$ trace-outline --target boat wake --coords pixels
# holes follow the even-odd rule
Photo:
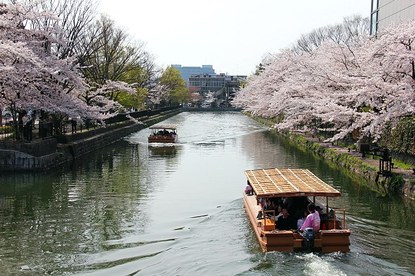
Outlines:
[[[312,253],[309,253],[304,255],[299,255],[296,257],[304,262],[304,271],[303,269],[305,275],[333,275],[344,276],[348,274],[337,268],[334,264],[335,258],[331,257],[336,255],[341,253],[334,253],[323,257]]]
[[[79,274],[86,275],[132,275],[139,272],[141,269],[136,268],[145,268],[145,264],[150,265],[152,260],[161,254],[170,250],[172,245],[176,242],[176,238],[164,238],[166,239],[132,241],[124,240],[110,241],[104,246],[106,250],[102,252],[94,254],[87,254],[77,257],[84,260],[80,265],[75,268]]]

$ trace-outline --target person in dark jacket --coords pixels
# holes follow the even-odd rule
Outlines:
[[[295,221],[290,215],[287,210],[287,206],[283,206],[281,210],[281,215],[278,217],[277,222],[276,228],[279,230],[285,230],[296,229]]]

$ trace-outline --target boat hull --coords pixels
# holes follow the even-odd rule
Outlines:
[[[257,203],[255,195],[248,195],[244,194],[243,199],[246,212],[263,251],[299,252],[302,251],[310,251],[310,247],[304,246],[305,242],[301,234],[291,230],[275,230],[275,223],[265,220],[258,220],[257,215],[261,208]],[[321,230],[316,235],[312,249],[312,251],[325,253],[336,252],[349,252],[350,238],[349,240],[350,230],[346,229],[332,229],[328,230]]]
[[[151,143],[175,143],[177,139],[177,137],[175,136],[164,136],[156,135],[152,135],[148,137],[148,142]]]

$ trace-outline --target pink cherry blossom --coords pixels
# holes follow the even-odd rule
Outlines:
[[[329,131],[333,133],[329,141],[333,141],[345,138],[353,132],[359,131],[361,135],[374,141],[380,138],[387,124],[396,124],[401,118],[415,114],[414,102],[415,58],[414,46],[415,34],[415,21],[390,27],[379,33],[377,37],[369,37],[363,34],[348,40],[335,41],[331,39],[322,42],[311,51],[301,51],[288,49],[278,52],[262,73],[251,77],[246,87],[237,93],[232,104],[256,116],[276,118],[280,121],[274,127],[280,130],[301,131]]]

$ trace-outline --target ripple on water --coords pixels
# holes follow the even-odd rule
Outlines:
[[[134,273],[142,269],[136,269],[144,266],[141,263],[148,263],[148,260],[153,260],[158,255],[168,251],[176,241],[176,238],[165,238],[157,240],[140,240],[140,241],[129,239],[118,241],[109,241],[105,247],[105,249],[98,253],[92,254],[86,254],[79,257],[84,260],[81,265],[77,266],[77,270],[82,272],[82,274],[95,275],[122,275]]]

